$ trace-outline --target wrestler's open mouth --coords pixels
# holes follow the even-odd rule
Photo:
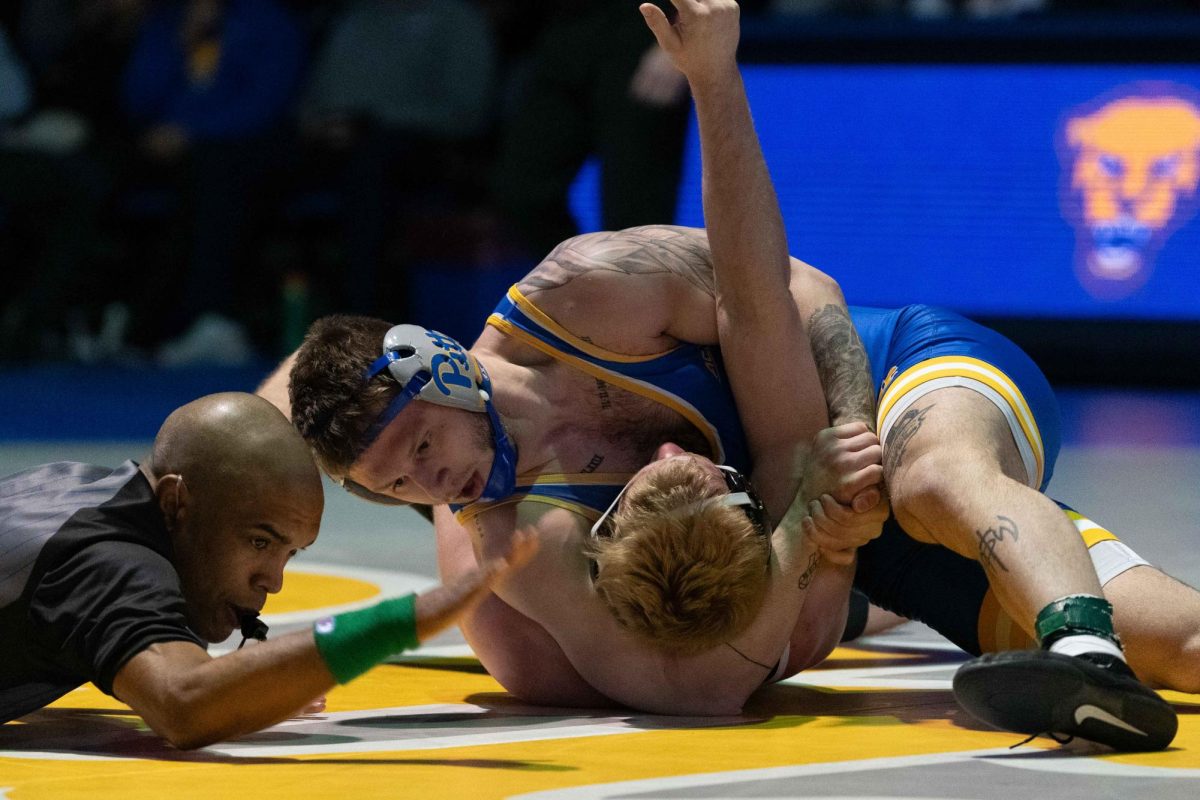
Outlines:
[[[459,497],[464,500],[468,501],[477,499],[479,494],[482,489],[482,479],[478,471],[471,473],[471,476],[462,487],[459,493]]]

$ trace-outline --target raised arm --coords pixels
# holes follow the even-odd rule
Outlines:
[[[770,509],[789,508],[773,544],[783,569],[771,592],[787,596],[791,579],[805,586],[817,579],[833,606],[806,610],[800,626],[809,633],[807,661],[819,659],[835,641],[851,579],[852,550],[837,555],[842,567],[822,563],[811,540],[813,525],[800,526],[809,502],[840,487],[823,480],[829,474],[802,468],[814,461],[812,447],[817,433],[828,427],[827,398],[835,421],[869,420],[873,404],[868,363],[837,286],[802,263],[789,260],[781,213],[755,130],[736,57],[740,11],[734,0],[673,0],[679,18],[672,26],[658,7],[645,3],[640,8],[660,44],[690,81],[695,103],[701,142],[704,207],[716,284],[718,335],[755,464],[754,478]],[[868,450],[855,450],[862,483],[846,486],[837,499],[849,503],[859,491],[859,509],[878,503],[878,491],[870,487],[883,478],[877,455],[862,461],[879,443],[862,438]],[[805,592],[792,592],[790,608],[801,614]],[[761,616],[782,614],[784,610],[766,605]],[[836,444],[860,440],[837,437]]]
[[[777,514],[791,500],[796,486],[796,448],[805,448],[832,417],[835,423],[871,419],[873,404],[868,363],[836,283],[809,266],[788,257],[786,235],[770,177],[755,132],[736,57],[739,11],[734,0],[678,0],[679,20],[672,26],[658,7],[645,3],[640,8],[660,44],[690,81],[695,101],[701,141],[705,213],[715,275],[719,338],[759,475],[766,475],[768,485],[759,477],[760,489]]]
[[[733,0],[675,0],[679,18],[672,26],[660,8],[648,3],[639,7],[659,43],[689,80],[693,92],[701,143],[704,211],[715,281],[718,334],[726,366],[758,473],[771,479],[755,481],[776,518],[795,492],[794,472],[795,448],[805,446],[828,422],[825,400],[801,315],[789,291],[790,265],[782,219],[754,129],[736,61],[739,9]]]

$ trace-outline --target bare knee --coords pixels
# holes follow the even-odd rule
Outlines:
[[[1175,690],[1195,694],[1200,694],[1200,633],[1191,637],[1181,649],[1177,657],[1171,660],[1171,675],[1167,676],[1170,680],[1162,685]]]
[[[1159,642],[1153,652],[1147,652],[1127,642],[1126,654],[1131,667],[1142,681],[1153,688],[1166,689],[1189,693],[1200,693],[1200,633],[1181,642]]]
[[[953,546],[945,538],[955,530],[969,524],[969,510],[961,488],[964,481],[979,481],[984,479],[984,474],[977,464],[951,451],[935,449],[923,453],[894,469],[887,479],[893,512],[903,528],[911,535],[919,540]]]
[[[1200,592],[1151,566],[1138,566],[1123,572],[1104,586],[1104,593],[1114,606],[1114,625],[1123,640],[1130,665],[1143,681],[1156,688],[1166,688],[1192,693],[1200,693]]]

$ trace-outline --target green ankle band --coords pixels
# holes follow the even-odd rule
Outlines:
[[[415,604],[416,594],[388,600],[367,608],[321,619],[314,626],[314,639],[319,652],[338,684],[345,684],[367,671],[388,656],[417,646]]]
[[[1079,634],[1090,634],[1110,640],[1119,645],[1119,640],[1114,632],[1112,620],[1113,606],[1101,597],[1080,594],[1066,596],[1053,601],[1039,612],[1035,624],[1036,636],[1042,648],[1048,648],[1054,641],[1068,635]]]

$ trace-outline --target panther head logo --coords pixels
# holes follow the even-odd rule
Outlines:
[[[1067,114],[1059,138],[1059,150],[1065,173],[1061,195],[1064,213],[1077,231],[1076,272],[1084,288],[1097,298],[1111,300],[1123,298],[1143,286],[1153,269],[1153,259],[1169,235],[1189,220],[1195,210],[1200,168],[1200,104],[1193,89],[1169,84],[1143,83],[1126,87]]]

